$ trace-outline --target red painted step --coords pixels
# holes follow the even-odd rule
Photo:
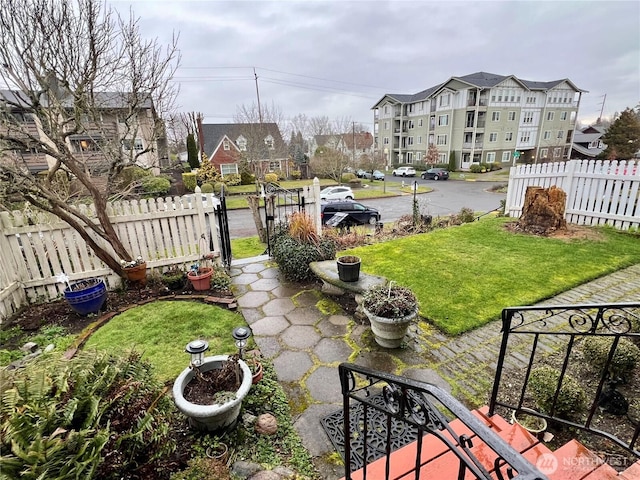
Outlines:
[[[640,459],[625,470],[625,471],[621,472],[619,476],[620,480],[640,480]]]
[[[554,465],[551,456],[545,464],[540,462],[536,464],[540,470],[548,476],[550,480],[608,480],[617,478],[617,472],[611,467],[605,464],[603,460],[598,456],[576,440],[572,440],[567,443],[553,452],[553,457],[556,461]]]

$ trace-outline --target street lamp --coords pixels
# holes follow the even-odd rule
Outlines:
[[[191,365],[197,367],[198,367],[202,364],[204,353],[209,347],[208,342],[204,340],[199,339],[191,341],[186,347],[185,351],[190,354],[191,358]]]
[[[251,330],[247,327],[238,327],[233,330],[232,335],[235,341],[235,344],[238,349],[239,354],[239,358],[242,358],[242,352],[243,348],[247,345],[247,341],[251,334]]]

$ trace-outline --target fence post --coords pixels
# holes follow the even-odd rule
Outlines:
[[[320,191],[320,184],[319,180],[316,176],[313,180],[313,191],[314,213],[314,221],[316,228],[316,233],[321,236],[322,232],[321,210]]]

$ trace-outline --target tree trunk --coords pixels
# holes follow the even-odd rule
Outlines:
[[[252,213],[254,221],[258,234],[259,238],[262,243],[267,243],[267,237],[266,230],[261,218],[260,213],[260,197],[256,195],[249,195],[247,198],[249,207]]]
[[[544,188],[536,186],[529,186],[526,190],[522,213],[518,223],[519,227],[525,232],[542,235],[547,235],[558,230],[566,230],[565,210],[566,200],[566,193],[561,189],[555,186]]]

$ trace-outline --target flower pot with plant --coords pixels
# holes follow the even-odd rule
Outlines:
[[[126,262],[128,261],[121,260],[121,264],[126,277],[128,281],[133,282],[138,282],[145,286],[146,282],[146,263],[140,255],[134,260]]]
[[[69,277],[62,273],[56,277],[58,282],[66,283],[67,287],[64,291],[64,296],[68,303],[74,311],[80,315],[84,316],[97,313],[103,306],[107,299],[107,291],[105,283],[102,279],[89,279],[71,283],[69,281]]]
[[[255,384],[259,382],[263,377],[264,371],[263,366],[260,360],[261,354],[259,350],[252,350],[247,352],[245,360],[252,374],[252,383]]]
[[[349,255],[347,256],[342,256],[337,259],[337,266],[339,279],[344,282],[354,282],[358,281],[359,277],[361,261],[360,257]]]
[[[214,272],[213,267],[209,266],[209,262],[214,257],[210,254],[203,256],[200,262],[192,265],[187,275],[188,280],[190,281],[195,291],[209,290],[211,287],[211,278]]]
[[[417,316],[418,308],[418,303],[414,293],[409,288],[390,283],[386,285],[378,285],[370,288],[364,293],[362,303],[364,313],[369,318],[376,342],[381,346],[387,348],[397,348],[401,345],[410,324]]]

